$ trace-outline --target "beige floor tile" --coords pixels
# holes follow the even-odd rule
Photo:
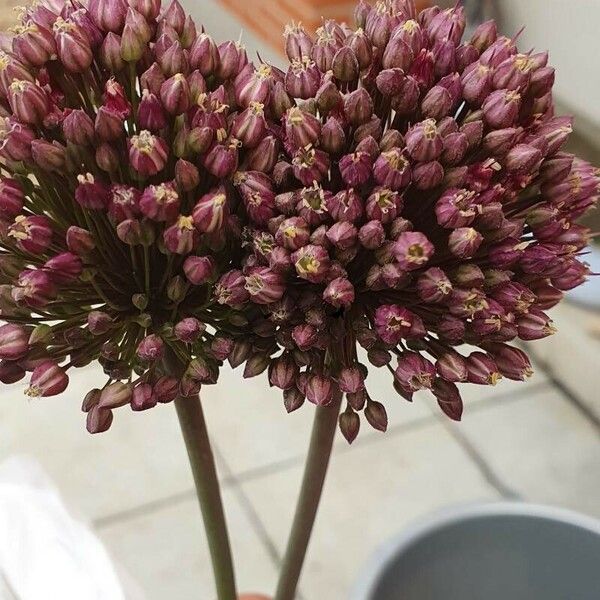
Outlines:
[[[501,480],[528,500],[558,505],[600,516],[600,441],[597,430],[557,392],[548,387],[518,401],[492,406],[466,419],[459,427]]]
[[[495,493],[486,483],[458,445],[441,425],[437,423],[376,441],[364,441],[351,449],[334,455],[301,586],[305,597],[311,599],[346,600],[350,588],[371,552],[415,518],[445,505],[495,497]],[[244,483],[243,487],[275,544],[282,551],[288,533],[301,474],[301,467],[294,468]]]
[[[3,387],[0,396],[0,459],[10,455],[23,454],[37,458],[61,491],[67,504],[87,518],[96,519],[190,489],[193,485],[173,405],[161,406],[143,413],[134,413],[127,408],[117,409],[112,427],[107,433],[92,436],[85,430],[85,416],[80,409],[82,397],[88,389],[103,382],[102,376],[96,368],[90,367],[73,373],[68,391],[61,397],[28,401],[22,393],[24,385],[18,384],[9,388]]]
[[[207,421],[216,441],[216,446],[234,475],[242,474],[292,460],[302,459],[306,453],[315,407],[308,402],[296,412],[288,415],[284,409],[281,392],[267,386],[265,374],[249,380],[243,380],[239,369],[234,372],[224,371],[218,386],[207,388],[204,394],[204,403]],[[391,427],[430,417],[426,402],[421,399],[410,404],[394,393],[389,372],[383,369],[373,369],[368,378],[369,390],[373,397],[386,405]],[[365,425],[360,437],[382,435]],[[346,442],[338,432],[336,440],[337,445],[346,446]]]
[[[185,600],[190,599],[213,600],[215,596],[210,561],[199,509],[195,500],[191,499],[99,529],[99,534],[116,562],[130,575],[145,592],[148,600]],[[232,541],[232,549],[236,563],[238,584],[241,591],[271,590],[275,580],[275,568],[240,504],[231,489],[226,489],[223,495]]]

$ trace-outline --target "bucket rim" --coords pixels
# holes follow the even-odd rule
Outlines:
[[[365,567],[350,596],[350,600],[370,600],[382,574],[396,558],[419,540],[427,537],[435,531],[446,527],[487,517],[504,517],[508,516],[529,517],[566,524],[593,534],[600,536],[600,519],[565,508],[542,504],[506,500],[506,501],[477,502],[445,507],[418,518],[404,528],[401,532],[379,546],[372,554]]]

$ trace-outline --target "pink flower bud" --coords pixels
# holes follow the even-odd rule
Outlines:
[[[411,127],[407,133],[405,138],[407,149],[410,154],[415,160],[422,161],[429,161],[434,160],[441,155],[443,148],[443,141],[437,130],[435,121],[429,119]]]
[[[100,57],[102,65],[107,69],[114,73],[120,72],[124,68],[125,63],[121,56],[121,37],[115,33],[109,32],[102,43],[100,50]]]
[[[25,370],[15,362],[2,360],[4,361],[0,361],[0,382],[8,385],[11,384],[16,383],[24,378],[26,374]]]
[[[15,179],[9,178],[2,178],[0,181],[0,216],[7,220],[13,219],[19,215],[23,208],[24,198],[24,194],[20,184]]]
[[[285,128],[287,141],[295,148],[304,148],[315,144],[319,139],[321,132],[321,123],[315,116],[296,107],[294,107],[287,112],[285,116]]]
[[[31,151],[34,162],[42,169],[50,172],[63,170],[65,163],[65,147],[57,141],[51,143],[45,140],[33,140],[31,144]]]
[[[231,131],[233,136],[239,140],[246,148],[253,148],[257,146],[265,136],[267,129],[267,125],[264,114],[264,106],[257,102],[252,102],[245,110],[236,116],[233,122]]]
[[[181,73],[177,73],[162,84],[160,91],[160,97],[162,104],[167,112],[172,115],[179,115],[187,111],[190,105],[190,92],[189,85],[185,77]]]
[[[131,165],[142,177],[146,177],[154,175],[161,171],[166,165],[168,150],[166,143],[162,139],[155,136],[146,130],[142,130],[138,135],[134,135],[128,140],[129,154],[129,160]]]
[[[170,222],[176,219],[179,213],[180,203],[179,196],[176,191],[173,183],[163,183],[161,184],[148,186],[144,191],[139,201],[139,208],[142,214],[152,220],[161,222],[166,221]]]
[[[179,381],[173,377],[163,376],[154,384],[153,393],[157,401],[164,404],[169,403],[175,400],[179,394]]]
[[[139,344],[136,351],[138,357],[144,362],[151,363],[161,358],[164,353],[164,342],[160,337],[154,334],[152,334],[145,337]]]
[[[182,255],[189,254],[194,250],[198,242],[198,233],[194,225],[194,221],[193,217],[189,216],[180,215],[175,224],[165,230],[163,236],[166,248],[173,253]]]
[[[65,139],[71,143],[84,146],[92,144],[94,139],[94,124],[91,118],[82,109],[77,109],[70,112],[65,118],[62,125]]]
[[[556,329],[551,319],[545,313],[540,310],[532,308],[528,313],[523,315],[517,320],[518,334],[519,338],[526,341],[531,341],[545,338],[555,333]]]
[[[295,98],[306,99],[314,97],[320,86],[320,71],[312,60],[305,56],[297,60],[293,60],[285,76],[285,89],[289,95]]]
[[[15,55],[24,63],[36,67],[41,67],[55,55],[57,50],[55,40],[52,31],[45,27],[37,24],[32,21],[29,21],[24,24],[17,26],[13,29],[15,34],[12,41],[12,48]]]
[[[246,288],[246,280],[244,274],[238,270],[231,270],[220,278],[215,287],[214,294],[216,301],[220,304],[226,304],[230,306],[234,306],[245,303],[249,300],[250,295]]]
[[[193,343],[198,339],[205,329],[205,326],[197,319],[193,317],[189,317],[182,320],[175,326],[174,331],[175,337],[180,341],[186,343]]]
[[[460,258],[472,258],[477,252],[483,241],[483,236],[473,228],[466,227],[453,230],[449,239],[449,249],[452,254]]]
[[[48,360],[43,362],[35,367],[32,374],[30,384],[25,393],[31,397],[45,397],[54,396],[62,393],[68,387],[69,379],[64,369],[59,366],[56,362]]]
[[[410,352],[404,352],[398,359],[398,364],[395,370],[395,377],[402,389],[409,393],[413,393],[422,389],[429,389],[432,387],[436,372],[433,364],[418,353]]]
[[[354,247],[356,244],[358,232],[356,228],[352,223],[345,221],[340,221],[331,226],[327,231],[326,236],[333,246],[342,250]]]
[[[408,160],[404,157],[400,148],[393,148],[390,150],[382,153],[374,164],[373,173],[376,182],[380,185],[395,191],[401,191],[409,185],[411,180],[411,170]]]
[[[285,354],[280,357],[273,360],[269,367],[269,380],[272,385],[280,389],[285,390],[291,389],[295,386],[299,371],[298,367],[295,363],[292,358]]]
[[[252,356],[247,361],[244,369],[243,378],[250,378],[255,377],[259,375],[265,371],[269,367],[270,360],[268,356],[262,353],[257,353]]]
[[[310,231],[304,219],[297,217],[293,217],[283,221],[280,225],[275,236],[277,243],[292,251],[297,250],[308,243],[310,235]]]
[[[290,61],[300,60],[304,57],[311,55],[313,45],[313,41],[307,33],[300,23],[296,24],[292,23],[291,25],[286,25],[284,33],[286,53]]]
[[[484,102],[482,107],[485,120],[492,127],[499,129],[510,127],[514,125],[517,119],[521,105],[521,96],[518,92],[504,89],[495,91],[488,96]]]
[[[433,386],[432,391],[435,396],[442,411],[451,419],[457,421],[461,421],[463,410],[463,403],[457,387],[454,383],[448,382],[442,379],[436,379]]]
[[[28,127],[11,118],[0,119],[0,153],[6,158],[14,161],[31,160],[31,143],[36,137],[33,131]]]
[[[380,221],[376,220],[373,220],[368,222],[360,228],[358,235],[359,241],[364,248],[371,250],[378,248],[385,242],[385,231]]]
[[[13,300],[18,304],[22,304],[36,308],[44,306],[56,296],[56,288],[53,281],[45,271],[30,269],[26,269],[19,274],[16,286],[12,288],[11,295]]]
[[[384,343],[392,345],[396,345],[399,341],[409,333],[414,321],[414,315],[406,308],[396,305],[384,305],[377,308],[374,321],[376,332]]]
[[[375,429],[382,432],[386,432],[388,425],[388,417],[384,406],[379,402],[368,400],[364,413],[365,417],[370,425]]]
[[[241,72],[248,62],[248,58],[245,48],[238,43],[231,41],[227,41],[218,46],[219,55],[220,59],[218,67],[218,75],[222,80],[226,80],[234,78]]]
[[[337,379],[338,386],[343,393],[347,393],[354,394],[364,389],[364,376],[361,368],[357,366],[351,367],[344,367],[340,372]]]
[[[127,219],[133,219],[139,215],[139,208],[141,192],[135,188],[129,186],[118,184],[111,186],[109,201],[108,213],[111,220],[115,223],[119,223]]]
[[[120,162],[119,163],[120,158],[118,153],[115,148],[108,143],[104,142],[97,147],[95,156],[96,162],[99,168],[108,173],[113,173],[118,169]]]
[[[198,69],[203,76],[208,76],[216,72],[220,65],[220,57],[218,48],[215,42],[209,35],[202,33],[196,39],[193,43],[190,49],[190,64],[194,69]]]
[[[340,414],[339,421],[340,430],[350,445],[357,437],[360,429],[360,419],[357,413],[352,410],[349,408]]]
[[[334,385],[331,379],[324,375],[317,374],[309,377],[307,381],[305,393],[308,400],[318,406],[326,406],[331,403],[333,396],[333,389]]]
[[[461,355],[453,351],[443,353],[436,362],[437,373],[445,380],[451,382],[463,382],[467,381],[468,375],[467,365],[465,360]]]
[[[44,267],[49,273],[51,277],[56,284],[61,285],[71,282],[77,279],[82,272],[83,268],[82,262],[78,255],[69,252],[65,252],[57,255],[52,258],[45,263]]]
[[[152,385],[145,383],[134,386],[130,403],[133,410],[137,412],[147,410],[155,407],[157,403],[157,399],[153,392]]]
[[[193,211],[193,218],[195,227],[201,232],[206,233],[211,233],[222,229],[224,218],[227,213],[227,196],[224,188],[217,188],[201,197],[196,204]]]
[[[409,271],[418,269],[427,263],[435,251],[434,247],[424,234],[417,232],[405,232],[400,235],[394,245],[394,254],[401,268]]]
[[[468,382],[481,385],[496,385],[502,377],[494,360],[488,355],[482,352],[473,352],[466,360],[468,375]]]
[[[93,59],[92,51],[89,40],[84,32],[73,22],[64,20],[59,16],[53,26],[54,35],[56,42],[58,58],[68,71],[75,73],[81,73],[87,70],[92,63]]]
[[[366,215],[369,220],[378,220],[383,224],[387,224],[391,222],[397,217],[401,210],[403,205],[403,198],[398,193],[386,188],[375,188],[372,194],[368,197],[366,205]]]
[[[247,274],[245,286],[250,295],[250,299],[255,303],[260,304],[270,304],[282,298],[285,289],[283,280],[281,275],[266,267],[255,267]]]
[[[239,162],[239,149],[241,142],[234,138],[230,138],[223,143],[215,144],[209,152],[205,155],[203,163],[205,168],[215,177],[219,179],[225,179],[237,170]]]
[[[76,255],[83,256],[90,253],[95,247],[95,243],[93,237],[89,231],[72,225],[67,231],[66,238],[67,248]]]
[[[262,63],[257,70],[253,65],[249,65],[236,77],[235,84],[235,95],[237,103],[242,107],[247,108],[256,102],[266,106],[270,98],[273,81],[273,69],[269,64]]]
[[[364,88],[360,88],[347,95],[344,99],[344,112],[348,120],[352,125],[357,126],[367,123],[373,114],[374,110],[373,101],[371,97]]]
[[[346,277],[339,277],[330,282],[323,293],[323,299],[329,304],[337,308],[348,307],[354,302],[355,296],[354,286],[352,284]]]
[[[436,204],[435,210],[438,224],[443,227],[450,228],[462,227],[470,225],[474,220],[477,215],[477,211],[475,201],[475,194],[464,189],[462,190],[450,188],[442,195]]]
[[[14,80],[10,85],[8,91],[8,100],[12,111],[17,118],[24,123],[36,125],[40,124],[50,111],[50,104],[46,91],[36,84],[26,80]]]
[[[107,313],[99,311],[93,311],[88,314],[87,321],[89,331],[94,335],[102,335],[110,330],[113,326],[113,320]]]
[[[346,144],[346,138],[344,130],[337,118],[329,117],[322,129],[321,136],[321,145],[323,149],[331,154],[335,155],[340,153]]]
[[[301,351],[307,351],[314,347],[318,340],[318,332],[315,326],[308,324],[302,324],[293,328],[292,333],[292,339]]]
[[[297,273],[300,278],[305,279],[313,283],[320,283],[326,279],[330,266],[330,259],[327,250],[320,246],[310,244],[301,248],[292,254],[292,259]]]
[[[53,234],[51,224],[47,217],[40,215],[34,215],[30,216],[18,215],[8,230],[8,237],[13,239],[18,248],[25,252],[36,255],[42,254],[47,250],[51,243]]]
[[[370,179],[371,175],[372,163],[371,157],[366,152],[354,152],[356,153],[346,155],[340,159],[339,163],[340,173],[345,184],[349,187],[359,187]]]
[[[506,344],[492,344],[487,349],[494,358],[499,369],[503,376],[516,381],[523,381],[530,377],[533,373],[531,363],[525,352],[518,348],[513,347]]]
[[[108,204],[110,200],[110,190],[103,182],[97,181],[91,173],[87,173],[84,175],[78,175],[77,180],[79,184],[75,192],[75,198],[82,207],[91,210],[104,210],[108,208]]]
[[[21,326],[13,324],[0,325],[0,358],[8,360],[17,360],[23,358],[27,353],[29,349],[29,333]]]
[[[95,24],[102,30],[106,32],[120,32],[124,26],[127,9],[127,2],[124,0],[90,0],[88,7],[89,12]]]
[[[537,171],[542,163],[543,158],[541,153],[537,148],[524,144],[518,144],[511,149],[506,156],[505,163],[506,167],[509,172],[522,173],[529,173]]]
[[[109,385],[102,390],[98,403],[98,407],[108,409],[118,408],[129,404],[132,398],[133,390],[133,386],[130,384],[125,384],[121,382],[116,382]]]
[[[481,106],[488,97],[492,91],[492,71],[489,66],[484,65],[480,63],[476,63],[468,68],[462,75],[461,80],[463,93],[463,97],[471,104],[475,106]]]
[[[186,259],[183,265],[183,269],[188,280],[191,283],[195,285],[203,285],[211,280],[215,273],[215,267],[213,259],[208,256],[203,257],[197,256],[191,256]]]
[[[345,82],[355,81],[358,77],[360,73],[360,66],[357,57],[352,48],[345,46],[338,50],[333,59],[331,69],[335,78],[340,81]]]
[[[479,53],[483,52],[494,43],[498,36],[497,26],[494,20],[489,20],[479,25],[475,30],[471,38],[470,43],[476,48]]]

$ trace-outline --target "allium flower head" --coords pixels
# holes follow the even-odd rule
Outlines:
[[[356,12],[357,29],[326,20],[313,38],[299,24],[285,28],[285,47],[290,63],[285,76],[277,79],[265,117],[281,145],[276,164],[261,173],[260,211],[246,203],[247,234],[266,243],[245,243],[242,265],[220,279],[219,301],[236,306],[243,302],[255,337],[245,358],[253,362],[246,374],[258,373],[255,356],[268,350],[270,382],[284,389],[285,409],[296,410],[305,399],[324,406],[342,392],[348,401],[339,424],[350,442],[358,432],[361,413],[375,429],[386,429],[385,407],[370,396],[366,366],[359,361],[359,345],[365,349],[371,365],[390,369],[396,390],[408,400],[419,390],[430,390],[447,416],[460,420],[462,409],[459,384],[493,385],[503,377],[521,380],[532,374],[527,356],[510,343],[543,338],[555,330],[545,311],[559,301],[564,291],[584,282],[588,269],[581,257],[589,233],[574,221],[595,204],[600,190],[598,170],[562,150],[571,129],[571,120],[556,115],[552,99],[553,72],[544,53],[519,53],[515,40],[499,36],[493,21],[478,27],[471,39],[463,38],[466,26],[464,8],[416,10],[410,0],[378,0],[373,6],[361,1]],[[270,279],[255,274],[268,273],[276,255],[278,277]],[[236,179],[254,178],[241,161]],[[243,202],[247,197],[238,185],[237,192]],[[269,347],[265,335],[278,343]]]
[[[232,334],[246,330],[247,318],[222,304],[240,305],[248,299],[267,305],[280,299],[286,287],[281,272],[259,263],[235,277],[223,274],[239,263],[246,214],[264,215],[263,226],[275,215],[273,188],[257,185],[262,175],[268,183],[280,149],[271,103],[275,86],[285,75],[267,64],[252,65],[240,43],[226,42],[219,45],[187,16],[177,0],[162,9],[157,1],[91,0],[87,4],[60,0],[24,9],[22,20],[7,36],[0,58],[0,96],[4,110],[0,123],[0,160],[4,171],[0,184],[0,270],[2,325],[0,329],[0,380],[13,383],[31,371],[28,395],[39,398],[61,393],[67,387],[69,370],[99,360],[106,375],[106,384],[98,382],[83,404],[91,433],[104,431],[112,424],[112,410],[129,403],[134,410],[144,410],[216,381],[218,369],[233,349]],[[236,197],[239,174],[251,168],[253,177],[243,177],[244,199]],[[165,360],[181,365],[179,380]],[[228,335],[214,333],[216,323],[228,330]],[[275,253],[273,262],[280,266],[286,258]]]

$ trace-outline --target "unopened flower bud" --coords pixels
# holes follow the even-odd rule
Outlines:
[[[145,337],[139,344],[136,351],[138,357],[143,361],[150,363],[155,361],[161,358],[164,352],[164,342],[160,337],[154,334],[152,334]]]
[[[365,417],[370,425],[375,429],[382,432],[386,432],[388,425],[388,417],[384,406],[379,402],[368,400],[364,413]]]
[[[49,360],[41,363],[33,370],[31,378],[30,385],[25,393],[31,397],[45,397],[54,396],[62,393],[68,387],[69,379],[64,369],[59,366],[56,362]]]

